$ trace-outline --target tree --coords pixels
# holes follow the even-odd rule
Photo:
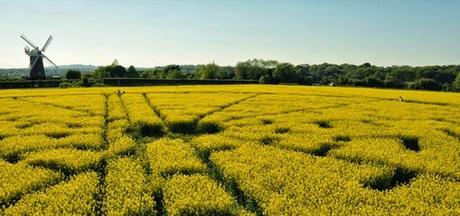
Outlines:
[[[277,61],[273,60],[253,59],[251,60],[247,60],[247,62],[249,66],[247,72],[247,78],[249,79],[253,79],[257,80],[258,79],[262,76],[264,75],[268,77],[272,77],[271,70],[275,68],[278,63]]]
[[[330,65],[325,68],[323,77],[321,79],[321,83],[326,84],[332,83],[336,83],[338,78],[338,77],[342,76],[342,70],[339,66],[335,65]]]
[[[141,72],[141,77],[144,78],[162,78],[160,77],[164,72],[165,71],[158,69],[148,69],[146,70]]]
[[[164,78],[171,79],[181,79],[186,78],[186,75],[181,72],[177,70],[173,70],[171,71],[170,71],[165,74],[167,76]]]
[[[279,63],[279,61],[258,59],[247,59],[249,60],[239,62],[234,66],[219,66],[213,63],[204,65],[168,65],[164,67],[157,67],[138,72],[133,66],[130,66],[127,71],[114,60],[112,64],[97,68],[92,77],[101,79],[107,77],[135,77],[165,79],[181,79],[186,78],[190,79],[194,78],[199,79],[245,79],[258,80],[263,83],[296,82],[300,84],[312,85],[317,83],[322,84],[326,84],[333,83],[339,85],[366,86],[373,87],[401,88],[439,90],[456,90],[460,91],[460,79],[458,75],[460,72],[460,65],[430,66],[421,66],[417,67],[405,66],[399,66],[379,67],[366,63],[361,65],[345,64],[340,65],[327,63],[313,65],[303,64],[294,66],[288,63]]]
[[[127,72],[125,68],[123,66],[119,65],[118,66],[118,61],[116,58],[112,63],[111,65],[106,66],[102,66],[96,69],[95,73],[95,77],[101,79],[101,78],[112,77],[125,77]]]
[[[163,69],[165,73],[168,73],[172,71],[177,71],[181,72],[181,69],[179,65],[174,65],[174,64],[172,65],[168,65]]]
[[[389,80],[397,80],[402,82],[413,81],[417,78],[417,75],[415,71],[412,67],[408,66],[392,66],[391,69],[390,73],[387,75],[386,79]]]
[[[460,91],[460,73],[458,73],[455,80],[452,82],[452,87],[455,89],[453,90]]]
[[[371,75],[375,72],[372,68],[368,67],[362,67],[358,68],[354,69],[356,70],[348,71],[347,76],[348,78],[358,80],[365,80],[366,78],[367,77]]]
[[[111,70],[111,66],[101,66],[97,68],[94,73],[94,77],[98,79],[102,79],[108,77],[109,77],[110,73],[109,71]]]
[[[109,72],[110,73],[110,77],[125,77],[127,72],[125,68],[124,67],[120,65],[117,65],[112,68],[111,69]]]
[[[263,75],[267,77],[272,77],[272,72],[275,67],[279,64],[277,61],[273,60],[253,59],[251,61],[251,59],[244,62],[238,62],[236,66],[235,67],[235,78],[238,79],[253,79],[257,80],[258,79]]]
[[[391,77],[393,78],[385,79],[384,82],[384,86],[388,88],[403,88],[404,86],[404,82],[398,79]]]
[[[440,69],[441,69],[440,66],[426,66],[424,67],[417,67],[413,69],[416,72],[417,78],[421,78],[436,79],[436,77]]]
[[[415,88],[417,89],[434,90],[441,90],[442,88],[442,86],[433,79],[426,78],[422,78],[415,81]]]
[[[140,76],[139,72],[135,69],[135,67],[131,65],[128,69],[126,75],[128,77],[135,78],[139,78]]]
[[[275,81],[283,83],[296,82],[296,75],[293,64],[288,63],[281,63],[276,66],[273,72],[273,77],[275,80]]]
[[[444,84],[448,84],[452,83],[455,79],[455,74],[445,71],[438,71],[438,72],[435,77],[435,80],[439,83]]]
[[[220,66],[217,75],[217,79],[231,79],[235,76],[235,72],[233,67],[229,66]]]
[[[363,64],[359,67],[371,67],[371,64],[367,62]]]
[[[179,65],[174,65],[168,65],[164,68],[162,74],[161,72],[160,78],[173,79],[179,79],[186,78],[186,75],[182,73],[181,69]]]
[[[238,79],[247,79],[248,77],[248,73],[250,66],[250,64],[246,62],[238,62],[235,67],[235,78]]]
[[[309,67],[309,65],[299,65],[295,66],[295,69],[297,81],[300,84],[304,84],[311,85],[313,82],[312,78],[310,74]]]
[[[370,76],[366,78],[367,86],[372,87],[382,87],[384,86],[384,82],[377,77],[375,76]]]
[[[259,80],[259,83],[262,84],[267,84],[268,82],[268,80],[266,76],[262,75]]]
[[[215,63],[209,63],[211,64],[203,65],[202,65],[196,68],[195,75],[196,78],[203,79],[216,79],[218,74],[219,68]]]
[[[91,81],[89,80],[91,79],[90,76],[85,75],[82,80],[82,85],[86,87],[88,87],[92,85]]]
[[[80,71],[76,70],[68,70],[65,75],[66,79],[81,79],[81,75],[82,75]]]

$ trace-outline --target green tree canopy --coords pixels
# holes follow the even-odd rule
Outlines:
[[[174,65],[174,64],[172,65],[168,65],[163,69],[165,73],[168,73],[172,71],[176,71],[181,72],[181,69],[179,65]]]
[[[65,75],[66,79],[81,79],[82,74],[81,73],[80,71],[76,70],[68,70]]]
[[[292,64],[288,63],[281,63],[276,66],[273,72],[273,78],[282,83],[287,83],[296,82],[296,73]]]
[[[262,76],[271,77],[273,69],[279,64],[277,61],[273,60],[253,59],[251,59],[244,62],[238,62],[236,66],[235,67],[235,78],[238,79],[253,79],[257,80],[258,79]]]
[[[205,65],[201,65],[197,67],[195,73],[195,77],[201,79],[216,79],[219,71],[219,67],[214,63],[212,63]]]
[[[453,81],[452,86],[455,90],[460,91],[460,73],[458,73],[455,80]]]
[[[125,68],[124,67],[120,65],[117,65],[112,68],[111,69],[109,72],[110,73],[110,77],[116,77],[120,78],[125,77],[127,72]]]
[[[139,78],[140,76],[139,72],[135,69],[135,67],[131,65],[128,69],[126,75],[127,77],[134,78]]]
[[[340,65],[327,63],[309,65],[307,64],[294,65],[287,63],[279,63],[279,61],[258,59],[250,59],[248,60],[239,62],[234,66],[220,66],[213,63],[205,65],[168,65],[164,67],[157,67],[144,70],[141,74],[143,78],[169,79],[189,78],[206,79],[248,79],[257,80],[267,83],[296,83],[309,85],[318,84],[328,84],[332,82],[337,85],[367,86],[372,87],[400,88],[419,89],[442,90],[451,90],[460,89],[458,74],[460,73],[460,65],[410,66],[397,66],[379,67],[367,62],[361,65],[345,64]],[[135,66],[130,66],[126,72],[122,66],[118,65],[118,61],[116,59],[111,65],[99,67],[94,74],[94,78],[117,77],[137,77]]]
[[[440,84],[438,83],[433,79],[426,78],[422,78],[415,81],[415,88],[417,89],[434,90],[441,90],[442,88]]]

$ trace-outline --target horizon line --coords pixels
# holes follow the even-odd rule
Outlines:
[[[291,62],[285,61],[281,61],[275,60],[280,63],[289,63],[295,66],[300,65],[319,65],[326,64],[339,65],[344,65],[346,64],[359,66],[368,63],[373,66],[380,67],[391,67],[398,66],[400,67],[405,66],[416,67],[439,66],[453,66],[460,65],[460,63],[440,64],[425,64],[423,65],[405,64],[379,65],[374,64],[370,62],[365,62],[359,64],[351,63],[334,63],[330,62],[314,63],[304,63],[296,64]],[[126,67],[133,66],[136,68],[148,68],[163,67],[168,65],[191,66],[205,65],[214,63],[215,64],[222,67],[235,67],[239,62],[243,62],[254,59],[260,59],[258,58],[251,58],[253,59],[248,59],[244,61],[239,61],[232,65],[223,65],[215,63],[212,61],[208,63],[194,63],[196,64],[191,63],[179,64],[175,63],[171,64],[166,64],[150,66],[138,66],[130,64],[125,65],[123,64],[117,64]],[[57,67],[68,66],[78,65],[85,66],[89,66],[98,67],[110,65],[110,64],[99,65],[91,64],[72,63],[68,64],[61,64]],[[29,67],[0,67],[0,69],[29,69]],[[273,60],[275,59],[261,59],[264,60]],[[45,66],[45,68],[51,67],[53,66]]]

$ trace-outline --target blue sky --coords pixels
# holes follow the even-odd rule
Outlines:
[[[411,65],[460,64],[460,1],[413,1],[407,0],[393,1],[237,1],[83,1],[0,0],[0,67],[27,67],[28,61],[22,50],[26,44],[18,37],[23,32],[34,42],[41,47],[51,32],[55,38],[45,54],[58,64],[90,64],[99,65],[110,64],[116,57],[122,65],[149,66],[172,64],[202,64],[212,62],[222,65],[233,65],[238,61],[254,58],[274,59],[297,64],[304,63],[315,64],[324,62],[361,64],[367,62],[378,65]]]

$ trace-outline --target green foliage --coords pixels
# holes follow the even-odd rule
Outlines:
[[[78,84],[81,86],[87,87],[96,86],[100,86],[103,84],[100,81],[94,78],[93,78],[89,75],[84,75],[84,76],[80,83]]]
[[[456,78],[452,84],[452,86],[456,91],[460,91],[460,73],[458,73]]]
[[[140,76],[139,72],[135,69],[135,67],[131,65],[128,69],[126,75],[127,77],[134,78],[139,78]]]
[[[126,77],[127,75],[127,69],[120,65],[118,65],[118,61],[115,59],[113,63],[111,65],[103,66],[97,68],[94,73],[94,77],[101,79],[109,77]]]
[[[180,66],[178,65],[174,65],[174,64],[172,65],[168,65],[162,70],[166,73],[170,73],[168,72],[176,71],[181,72]]]
[[[94,72],[94,77],[99,78],[97,79],[101,79],[105,78],[110,77],[110,71],[112,68],[112,66],[100,66],[102,67],[98,67]]]
[[[219,66],[219,69],[217,75],[217,79],[232,79],[235,75],[234,67],[230,66]]]
[[[267,84],[268,82],[268,78],[265,76],[261,76],[259,79],[259,83],[262,84]]]
[[[384,81],[379,78],[375,76],[370,76],[366,78],[367,86],[374,87],[384,87]]]
[[[109,71],[110,77],[125,77],[127,73],[126,69],[122,66],[121,65],[117,65],[115,66]]]
[[[160,69],[150,69],[142,71],[140,76],[142,77],[140,78],[163,78],[164,71]]]
[[[157,67],[153,69],[149,69],[142,72],[141,75],[142,78],[146,78],[165,79],[182,79],[187,78],[187,74],[182,71],[181,66],[177,65],[168,65],[165,67]]]
[[[244,62],[238,62],[235,67],[235,78],[238,79],[253,79],[257,80],[263,75],[270,77],[272,76],[273,70],[278,64],[278,62],[274,60],[252,59],[253,60],[248,60]]]
[[[202,79],[216,79],[218,74],[219,68],[215,63],[211,63],[206,65],[201,65],[196,68],[194,76],[197,78]]]
[[[70,82],[63,82],[59,84],[60,89],[61,88],[65,88],[74,87],[76,86],[74,83]]]
[[[81,79],[82,74],[81,73],[80,71],[74,70],[68,70],[65,75],[66,79]]]
[[[288,63],[281,63],[276,66],[273,72],[273,78],[279,82],[284,83],[289,83],[296,82],[296,75],[293,64]]]
[[[415,88],[417,89],[434,90],[441,90],[442,88],[442,86],[433,79],[426,78],[422,78],[415,81]]]
[[[139,71],[131,65],[127,70],[115,60],[112,64],[99,67],[91,75],[94,79],[113,78],[121,78],[125,77],[132,78],[171,79],[218,79],[255,80],[261,83],[295,83],[307,85],[327,85],[331,83],[340,86],[359,86],[389,88],[397,88],[454,91],[460,91],[458,74],[460,73],[460,65],[430,66],[399,66],[379,67],[367,62],[360,65],[344,64],[339,65],[327,63],[312,65],[307,64],[293,65],[289,63],[280,63],[274,60],[250,59],[245,61],[238,62],[235,66],[220,66],[214,63],[203,65],[175,65],[159,66]],[[0,88],[35,87],[37,84],[4,81],[0,83]],[[62,88],[81,85],[86,86],[93,86],[100,85],[98,82],[83,78],[83,84],[62,84]],[[146,82],[124,82],[124,85],[147,85]],[[59,86],[60,81],[55,84],[37,83],[41,87]],[[78,76],[69,74],[70,78]],[[86,69],[81,69],[84,73]]]
[[[166,73],[165,75],[166,77],[164,78],[169,79],[182,79],[187,77],[182,73],[180,71],[174,70],[173,71],[165,72]]]

